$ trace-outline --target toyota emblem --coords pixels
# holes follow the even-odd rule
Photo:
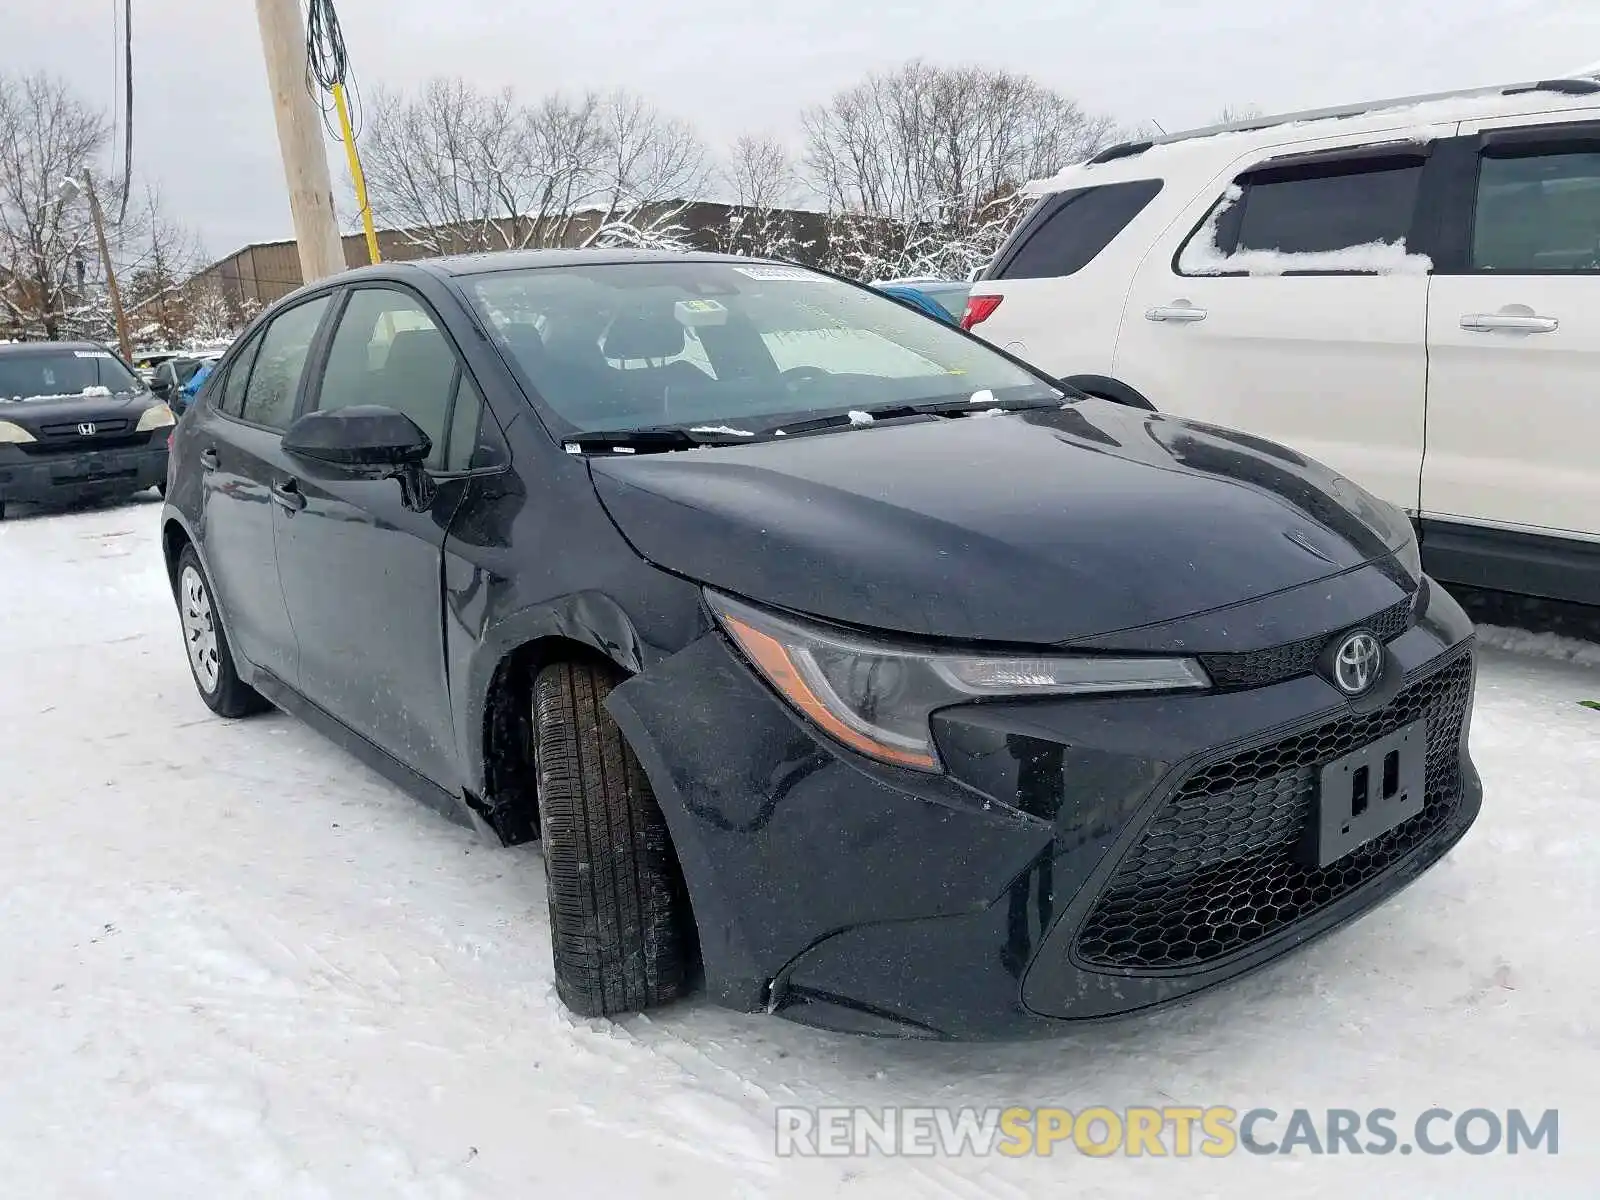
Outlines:
[[[1348,696],[1359,696],[1370,690],[1382,672],[1384,661],[1384,648],[1377,638],[1367,632],[1356,632],[1346,637],[1339,645],[1333,657],[1332,669],[1333,680],[1338,688]]]
[[[97,426],[93,423],[81,423],[77,425],[77,431],[80,436],[94,436],[97,432]]]

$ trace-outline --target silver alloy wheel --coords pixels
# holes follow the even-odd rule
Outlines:
[[[207,695],[216,691],[219,681],[218,638],[213,611],[206,585],[196,567],[184,566],[180,579],[180,612],[189,659],[196,681]]]

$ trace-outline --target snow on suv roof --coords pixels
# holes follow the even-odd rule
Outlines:
[[[1352,140],[1399,131],[1404,140],[1428,140],[1454,131],[1441,127],[1472,119],[1533,114],[1568,108],[1600,108],[1600,79],[1576,77],[1398,98],[1263,117],[1113,145],[1083,163],[1070,165],[1051,177],[1030,182],[1022,189],[1026,194],[1041,195],[1116,177],[1149,176],[1149,158],[1157,154],[1164,163],[1171,154],[1233,154],[1252,146],[1305,141],[1347,135]],[[1128,164],[1128,170],[1117,170],[1118,164]]]

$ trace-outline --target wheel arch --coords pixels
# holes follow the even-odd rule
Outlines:
[[[1134,408],[1150,411],[1158,411],[1155,405],[1136,389],[1121,381],[1109,376],[1093,374],[1081,374],[1065,377],[1062,382],[1095,397]]]
[[[534,839],[538,827],[537,800],[531,753],[531,711],[533,679],[541,667],[556,660],[585,659],[606,661],[630,677],[644,667],[643,644],[631,619],[613,599],[600,593],[582,593],[495,621],[475,647],[467,667],[464,694],[457,693],[457,736],[467,753],[473,805],[507,846]]]

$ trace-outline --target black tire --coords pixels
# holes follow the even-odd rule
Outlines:
[[[213,712],[226,718],[241,718],[269,709],[269,702],[239,677],[223,625],[217,617],[217,606],[211,585],[193,545],[185,545],[179,556],[175,573],[175,593],[191,674],[202,699]],[[197,654],[193,635],[202,620],[211,633],[211,653]],[[204,614],[194,611],[192,588],[197,581],[203,595]]]
[[[643,770],[602,703],[621,676],[608,665],[568,662],[546,666],[536,677],[533,704],[537,798],[548,891],[557,992],[564,1004],[579,1016],[596,1017],[643,1010],[671,1001],[686,992],[693,956],[689,907],[665,822]]]

